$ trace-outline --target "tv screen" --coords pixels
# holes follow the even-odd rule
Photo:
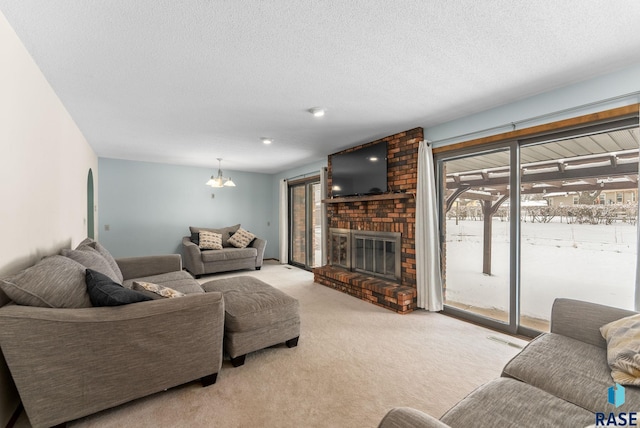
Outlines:
[[[387,192],[387,142],[381,142],[373,145],[364,147],[350,152],[333,155],[331,159],[332,167],[332,196],[345,196],[378,194]]]

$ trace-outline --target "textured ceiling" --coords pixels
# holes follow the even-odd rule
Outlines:
[[[217,167],[216,157],[223,157],[223,169],[273,173],[322,159],[332,152],[418,126],[427,127],[612,71],[640,61],[639,0],[528,0],[444,0],[317,0],[311,1],[261,0],[108,0],[0,0],[0,8],[99,157]],[[329,109],[325,118],[315,119],[306,110],[319,105]],[[268,147],[259,142],[262,136],[276,140]]]

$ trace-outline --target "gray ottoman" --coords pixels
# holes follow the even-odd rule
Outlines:
[[[250,276],[235,277],[211,281],[201,285],[206,292],[215,291],[222,292],[224,297],[225,313],[224,338],[224,349],[228,354],[234,367],[242,366],[248,353],[285,342],[289,348],[297,346],[300,333],[299,305],[296,299],[260,280]]]

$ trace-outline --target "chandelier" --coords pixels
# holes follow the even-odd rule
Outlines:
[[[212,176],[205,184],[214,188],[231,187],[236,187],[235,183],[231,179],[230,177],[223,177],[223,173],[221,169],[221,164],[222,158],[217,158],[219,164],[219,168],[216,176]]]

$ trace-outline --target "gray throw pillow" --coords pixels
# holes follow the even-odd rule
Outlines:
[[[89,246],[83,246],[76,250],[64,249],[61,252],[62,255],[71,259],[81,264],[87,268],[100,272],[106,275],[115,282],[119,282],[119,278],[113,270],[107,260],[95,249]]]
[[[122,273],[116,261],[109,251],[102,245],[98,242],[90,238],[86,238],[85,240],[80,243],[76,249],[82,249],[82,247],[87,246],[92,248],[99,252],[105,259],[115,274],[117,279],[116,282],[122,283],[124,281]]]
[[[85,267],[71,259],[60,255],[46,257],[35,265],[20,272],[13,276],[0,280],[0,289],[17,304],[22,305],[55,308],[76,308],[91,307],[91,303],[85,287]]]

